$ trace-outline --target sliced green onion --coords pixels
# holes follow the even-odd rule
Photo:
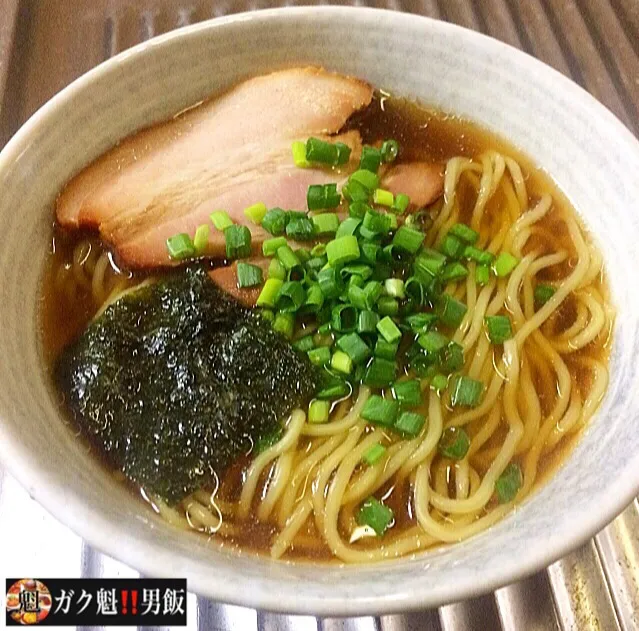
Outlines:
[[[259,202],[250,206],[244,210],[244,215],[248,218],[254,223],[261,226],[262,221],[267,213],[267,208],[265,204],[261,202]]]
[[[465,224],[457,223],[449,230],[449,233],[467,243],[473,246],[477,241],[479,237],[479,233],[474,230]]]
[[[301,265],[301,263],[298,257],[292,250],[288,245],[283,245],[277,249],[276,253],[277,257],[283,265],[287,271],[289,271],[294,268]]]
[[[447,326],[455,329],[459,327],[467,311],[467,306],[454,298],[449,294],[443,293],[437,302],[436,308],[436,312],[442,322]]]
[[[490,280],[490,267],[487,265],[477,265],[475,272],[475,279],[478,285],[487,285]]]
[[[316,234],[315,231],[315,224],[307,217],[295,219],[289,221],[286,227],[286,234],[288,238],[297,241],[308,241],[314,239]]]
[[[170,257],[175,260],[182,260],[195,255],[195,248],[189,235],[185,233],[181,233],[173,236],[167,239],[166,243],[169,254]]]
[[[394,361],[399,347],[399,343],[390,343],[382,338],[378,338],[375,346],[374,353],[375,357],[378,357],[385,360]]]
[[[425,248],[414,261],[413,267],[418,278],[424,278],[425,280],[429,280],[440,273],[446,263],[446,257],[441,253],[431,249]]]
[[[378,395],[371,395],[366,402],[361,414],[362,418],[372,423],[390,427],[395,423],[399,409],[399,403],[391,399],[385,399]]]
[[[459,344],[453,341],[440,351],[439,364],[439,369],[443,372],[447,374],[460,370],[464,364],[464,360],[463,347]]]
[[[316,398],[323,400],[330,399],[332,400],[341,398],[349,395],[352,390],[350,384],[343,379],[332,374],[330,381],[316,394]]]
[[[306,144],[301,141],[296,141],[292,143],[292,152],[294,163],[297,167],[302,168],[307,168],[311,166],[311,165],[306,158]]]
[[[335,208],[340,205],[341,197],[337,190],[337,185],[333,183],[326,184],[310,185],[307,194],[307,205],[309,210],[315,210]]]
[[[538,308],[544,305],[551,299],[555,292],[555,288],[549,285],[545,284],[536,284],[534,291],[534,300],[535,304]]]
[[[294,315],[290,313],[281,313],[276,314],[275,319],[273,323],[273,329],[289,339],[292,337],[294,328],[295,320]]]
[[[376,333],[376,326],[380,319],[378,314],[372,311],[368,310],[364,310],[359,313],[358,320],[357,329],[358,333]]]
[[[518,492],[523,485],[523,475],[520,467],[515,463],[510,463],[495,483],[495,491],[500,504],[507,503],[515,499]]]
[[[332,354],[331,363],[331,367],[335,370],[342,373],[347,374],[351,374],[353,367],[353,360],[344,352],[339,350]]]
[[[218,210],[211,213],[210,217],[211,221],[216,229],[222,231],[227,230],[225,229],[234,224],[227,212],[223,210]]]
[[[359,168],[369,171],[376,174],[382,161],[381,152],[374,147],[363,145],[360,161]]]
[[[259,310],[259,314],[266,320],[270,322],[274,321],[275,316],[272,310],[270,309],[263,308]]]
[[[320,244],[317,244],[311,249],[310,253],[312,257],[323,257],[325,254],[326,249],[325,244],[322,243],[318,243]]]
[[[389,191],[384,189],[377,188],[374,192],[373,197],[373,203],[384,206],[391,207],[394,202],[394,198],[393,193]]]
[[[405,295],[414,305],[418,307],[424,303],[425,294],[423,285],[415,276],[411,276],[405,283],[404,287]]]
[[[381,248],[378,244],[374,243],[365,242],[360,244],[361,255],[363,259],[368,263],[373,264],[377,262]]]
[[[491,265],[495,259],[495,256],[491,253],[487,251],[479,249],[471,245],[467,245],[464,249],[463,256],[466,258],[474,261],[481,265]]]
[[[308,138],[306,145],[306,152],[305,156],[307,161],[325,164],[332,166],[341,165],[347,163],[352,149],[343,143],[329,143],[316,138]]]
[[[349,236],[354,235],[357,229],[361,225],[361,220],[354,217],[350,217],[342,221],[336,233],[336,238],[341,238],[345,236]]]
[[[361,183],[354,180],[349,180],[342,188],[342,196],[351,202],[360,202],[367,203],[370,197],[368,189],[363,185]]]
[[[367,303],[366,299],[366,295],[363,289],[359,287],[357,283],[348,284],[349,286],[347,293],[347,297],[354,307],[361,310],[363,309],[367,309],[369,305]],[[350,280],[359,280],[362,282],[358,277],[354,277]]]
[[[317,284],[312,284],[307,290],[306,299],[304,304],[300,310],[300,312],[307,313],[317,313],[322,307],[324,303],[324,296],[319,285]]]
[[[327,401],[315,399],[309,405],[307,421],[311,424],[318,424],[327,422],[329,418],[330,406],[329,402]]]
[[[393,139],[389,139],[384,141],[381,147],[381,153],[382,159],[385,163],[389,163],[394,161],[397,157],[399,152],[399,143]]]
[[[418,344],[428,352],[436,353],[448,345],[449,341],[447,337],[436,331],[430,331],[424,334],[423,334],[418,337]]]
[[[403,411],[400,415],[396,422],[395,421],[394,429],[405,436],[414,437],[418,435],[422,429],[425,423],[425,418],[422,414],[410,411]]]
[[[462,240],[451,234],[447,234],[442,241],[440,248],[441,252],[451,259],[459,259],[464,253],[466,246]]]
[[[465,266],[458,262],[447,264],[441,274],[441,280],[444,282],[452,282],[460,280],[468,276],[468,270]]]
[[[417,333],[425,333],[429,328],[437,319],[437,315],[432,313],[418,313],[408,316],[405,320],[412,330]]]
[[[226,250],[226,259],[234,259],[245,258],[251,255],[251,233],[247,226],[239,225],[231,225],[224,230]]]
[[[374,210],[369,210],[366,214],[362,223],[362,228],[360,231],[364,228],[375,235],[388,233],[391,227],[391,216],[385,213],[380,213]]]
[[[240,262],[237,265],[237,269],[238,287],[241,288],[252,287],[260,285],[263,281],[263,275],[261,267],[246,263]]]
[[[261,226],[274,236],[278,236],[284,234],[289,218],[287,212],[280,208],[275,208],[268,210],[262,220]]]
[[[331,353],[329,347],[320,347],[308,351],[307,354],[312,364],[316,366],[324,366],[328,364],[331,360]]]
[[[196,230],[193,240],[193,246],[197,255],[199,255],[204,253],[208,244],[209,235],[210,231],[209,225],[205,224],[201,224]]]
[[[430,386],[434,391],[441,392],[446,388],[448,384],[448,379],[445,375],[437,374],[433,376],[431,381]]]
[[[306,299],[306,292],[301,282],[297,281],[288,281],[283,283],[277,299],[276,306],[281,312],[292,313],[297,312],[304,303]]]
[[[359,259],[360,253],[357,238],[353,235],[337,238],[329,242],[326,247],[326,252],[328,259],[328,263],[334,267]]]
[[[357,523],[361,526],[368,526],[373,529],[378,536],[382,536],[392,524],[394,519],[393,510],[385,506],[375,498],[371,497],[366,500],[362,505],[357,515]]]
[[[275,278],[268,278],[265,283],[256,302],[256,306],[273,308],[275,306],[279,292],[283,284],[283,281]]]
[[[369,279],[373,272],[369,265],[356,263],[356,264],[347,265],[343,267],[340,271],[342,277],[353,276],[358,276],[365,281]]]
[[[321,270],[318,274],[317,279],[318,283],[323,294],[326,299],[337,298],[342,292],[344,288],[342,277],[336,269],[330,267]]]
[[[285,237],[274,237],[276,238],[266,239],[262,245],[262,249],[263,255],[269,257],[275,255],[280,247],[286,246],[287,242]]]
[[[391,209],[393,212],[401,215],[406,211],[410,204],[410,199],[408,195],[402,193],[398,193],[395,197],[395,199]]]
[[[384,289],[387,295],[392,296],[396,298],[403,299],[405,295],[404,281],[400,279],[394,278],[388,278],[384,283]]]
[[[355,330],[357,322],[357,310],[352,305],[346,304],[334,306],[332,310],[331,323],[333,330],[338,332],[347,333]]]
[[[477,407],[480,403],[484,390],[484,384],[481,382],[466,376],[458,375],[454,382],[451,397],[451,404],[453,407],[460,406]]]
[[[509,317],[505,315],[496,315],[494,316],[486,316],[485,321],[490,341],[494,344],[502,344],[508,339],[512,338],[512,326]]]
[[[363,219],[367,211],[371,211],[371,207],[367,203],[360,201],[350,202],[349,209],[349,216],[355,218],[359,219]]]
[[[368,366],[364,378],[364,384],[374,387],[387,387],[395,381],[397,368],[396,363],[392,361],[375,356]]]
[[[416,407],[422,404],[420,381],[416,379],[410,380],[398,381],[393,384],[392,389],[393,395],[404,407]]]
[[[384,316],[377,325],[377,330],[388,343],[395,343],[401,339],[402,333],[395,323],[389,316]]]
[[[519,260],[511,254],[506,252],[501,252],[493,264],[493,270],[498,277],[504,277],[508,275],[517,267]]]
[[[467,434],[463,428],[454,426],[445,429],[440,439],[438,446],[439,452],[445,457],[454,460],[462,460],[466,455],[470,447],[470,440]]]
[[[313,349],[314,347],[313,335],[309,334],[297,340],[293,345],[295,349],[301,352],[307,352]]]
[[[392,244],[397,247],[411,254],[415,254],[421,246],[425,238],[425,234],[418,230],[404,226],[403,226],[398,229],[393,238]]]
[[[334,235],[339,227],[340,223],[338,216],[334,213],[324,213],[322,214],[314,215],[311,219],[314,225],[316,234],[321,235]]]
[[[362,459],[368,465],[372,466],[378,462],[386,453],[386,447],[378,443],[373,445],[363,454]]]
[[[363,362],[371,356],[371,352],[368,346],[357,333],[351,333],[341,337],[336,344],[338,348],[349,356],[353,363],[358,364]]]
[[[393,316],[398,314],[399,310],[399,305],[398,301],[394,297],[388,296],[383,296],[378,300],[377,307],[378,311],[381,315],[386,316]]]
[[[356,182],[360,184],[365,187],[369,191],[374,191],[379,185],[379,180],[378,176],[374,173],[368,170],[364,170],[360,169],[360,170],[354,172],[349,178],[349,182]]]

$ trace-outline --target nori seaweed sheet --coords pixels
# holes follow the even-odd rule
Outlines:
[[[200,487],[212,484],[215,476],[249,450],[253,442],[274,431],[291,410],[308,402],[317,388],[317,370],[261,317],[218,289],[201,267],[192,267],[122,297],[86,328],[79,338],[63,351],[55,367],[55,378],[80,429],[105,456],[108,462],[147,490],[173,504]]]

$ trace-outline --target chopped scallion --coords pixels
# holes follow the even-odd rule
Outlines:
[[[241,288],[252,287],[260,285],[263,281],[263,275],[261,267],[246,263],[240,262],[237,265],[237,269],[238,287]]]
[[[277,257],[283,265],[287,271],[289,271],[294,268],[302,264],[297,256],[288,245],[283,245],[276,250]]]
[[[331,353],[329,347],[320,347],[307,351],[310,362],[316,366],[325,366],[330,362],[331,358]]]
[[[382,161],[381,152],[374,147],[363,145],[360,161],[359,168],[376,174]]]
[[[378,395],[371,395],[366,402],[361,414],[362,418],[372,423],[390,427],[395,423],[399,409],[399,403],[391,399],[385,399]]]
[[[399,152],[399,144],[396,140],[392,139],[387,139],[382,144],[380,154],[381,152],[382,159],[385,163],[389,163],[394,161],[397,157]]]
[[[523,475],[520,467],[515,463],[510,463],[495,483],[495,491],[500,505],[514,500],[523,483]]]
[[[269,257],[275,255],[280,247],[288,245],[285,237],[275,237],[273,238],[264,240],[262,245],[262,249],[263,255]]]
[[[210,231],[209,225],[205,224],[201,224],[196,230],[193,240],[193,246],[197,255],[200,255],[204,253],[208,244],[209,235]]]
[[[544,305],[551,299],[555,292],[555,288],[550,285],[546,284],[536,284],[534,291],[534,300],[535,304],[538,308]]]
[[[353,367],[353,362],[351,358],[344,352],[339,350],[332,354],[331,363],[331,367],[335,370],[342,373],[347,374],[351,374]]]
[[[309,186],[307,194],[307,205],[309,210],[317,210],[335,208],[340,205],[341,197],[337,190],[337,186],[335,183],[323,184]]]
[[[285,281],[280,289],[276,304],[276,306],[281,312],[292,313],[297,312],[304,303],[306,299],[306,292],[301,282],[297,281]]]
[[[501,252],[493,264],[493,270],[498,277],[503,277],[507,276],[517,267],[519,260],[511,254],[507,252]]]
[[[301,141],[296,141],[292,143],[292,152],[294,163],[297,167],[302,168],[307,168],[311,166],[309,162],[306,158],[306,144]]]
[[[282,208],[271,208],[264,216],[261,224],[264,229],[274,236],[278,236],[284,234],[286,229],[286,226],[289,220],[288,214]]]
[[[373,202],[376,204],[389,207],[393,206],[394,201],[394,197],[391,191],[383,189],[378,188],[374,190],[373,198]]]
[[[224,231],[226,250],[226,255],[227,259],[236,259],[249,257],[251,253],[251,234],[248,227],[236,224],[227,227]]]
[[[326,249],[326,253],[328,258],[328,262],[331,266],[336,267],[357,259],[359,258],[360,252],[357,239],[354,235],[350,235],[334,239],[327,244]]]
[[[395,381],[396,377],[397,367],[395,362],[377,356],[369,363],[364,376],[364,384],[374,387],[384,387],[388,386]]]
[[[373,445],[363,454],[362,459],[368,465],[372,466],[378,462],[385,454],[387,450],[383,445],[378,443]]]
[[[375,357],[378,357],[385,360],[394,361],[398,351],[399,343],[390,343],[382,338],[378,338],[375,346],[374,353]]]
[[[282,312],[276,314],[275,319],[273,323],[273,329],[289,339],[292,337],[294,328],[295,319],[293,313],[280,313]]]
[[[422,414],[410,411],[403,411],[395,423],[394,429],[405,436],[414,437],[418,435],[422,429],[425,423],[425,418]]]
[[[402,334],[400,330],[395,323],[389,316],[384,316],[377,325],[377,330],[387,342],[392,343],[398,342],[401,338]]]
[[[310,403],[308,411],[308,423],[313,424],[325,423],[329,420],[330,405],[328,401],[315,399]]]
[[[470,440],[467,434],[463,428],[454,426],[446,428],[443,432],[438,445],[439,452],[445,457],[454,460],[462,460],[466,455],[470,447]]]
[[[265,204],[261,202],[259,202],[250,206],[244,210],[244,215],[248,218],[254,223],[260,226],[264,218],[267,213],[267,208]]]
[[[384,289],[387,295],[397,298],[402,299],[405,297],[405,292],[404,281],[400,279],[396,278],[388,278],[384,283]]]
[[[465,242],[473,246],[477,241],[480,235],[474,230],[465,224],[457,223],[449,230],[449,234],[453,235]]]
[[[279,292],[283,284],[283,281],[276,278],[268,278],[266,281],[256,302],[256,306],[272,308],[275,306]]]
[[[227,212],[223,210],[218,210],[211,213],[210,218],[214,226],[218,230],[223,231],[230,226],[234,224]]]
[[[484,384],[481,382],[466,376],[458,375],[454,382],[451,397],[451,403],[452,407],[461,406],[476,407],[480,404],[484,390]]]
[[[324,213],[322,214],[314,215],[311,219],[314,225],[316,234],[321,236],[328,235],[334,235],[339,227],[340,222],[337,214],[333,213]]]
[[[454,298],[449,294],[443,293],[437,302],[436,308],[436,312],[443,324],[454,329],[458,328],[464,318],[467,311],[467,306]]]
[[[406,407],[416,407],[422,404],[422,400],[420,382],[418,379],[410,379],[412,380],[398,381],[393,384],[392,391],[395,398],[402,405]]]
[[[505,315],[497,315],[493,316],[486,316],[485,321],[490,341],[494,344],[501,344],[512,337],[512,326],[509,317]]]
[[[348,355],[355,364],[361,363],[368,359],[371,355],[370,349],[368,346],[357,333],[351,333],[341,337],[336,344],[339,349]]]
[[[392,524],[394,519],[393,510],[385,506],[375,498],[371,497],[366,500],[362,505],[357,515],[357,523],[362,526],[368,526],[373,529],[378,536],[382,536]]]
[[[195,255],[195,248],[189,235],[185,233],[181,233],[173,236],[167,239],[166,243],[169,254],[170,257],[175,260],[183,260],[192,256]]]

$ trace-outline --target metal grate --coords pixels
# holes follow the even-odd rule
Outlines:
[[[340,619],[277,615],[218,603],[189,594],[189,629],[203,631],[457,631],[470,629],[516,631],[616,631],[639,631],[639,503],[636,499],[619,518],[582,548],[534,576],[486,596],[432,610],[402,615]],[[279,5],[322,4],[317,2],[246,0],[137,0],[0,0],[0,146],[50,96],[100,61],[153,36],[187,24],[235,12]],[[332,4],[368,5],[422,14],[456,23],[492,35],[535,56],[573,78],[607,106],[636,134],[639,129],[639,2],[635,0],[518,0],[407,0],[337,1]],[[46,513],[14,480],[0,469],[0,542],[0,575],[116,577],[138,575],[135,571],[94,550]],[[28,550],[8,547],[7,543],[25,538],[32,543]]]

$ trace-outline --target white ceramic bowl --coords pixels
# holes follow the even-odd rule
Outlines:
[[[94,546],[149,575],[187,577],[189,589],[219,600],[273,610],[341,615],[387,612],[439,605],[493,589],[543,567],[593,535],[625,507],[639,489],[639,381],[637,334],[639,311],[636,277],[639,266],[639,143],[611,113],[568,79],[528,56],[494,40],[446,23],[394,12],[328,7],[276,10],[239,15],[182,29],[142,44],[110,60],[73,83],[38,111],[0,153],[0,455],[3,463],[40,503]],[[468,117],[510,139],[555,178],[599,241],[605,256],[618,313],[611,364],[612,381],[603,404],[568,461],[548,484],[492,529],[459,545],[378,566],[348,567],[282,563],[216,549],[203,538],[185,535],[155,518],[145,506],[108,477],[64,425],[54,401],[40,354],[37,312],[40,280],[50,240],[53,199],[69,177],[124,136],[251,75],[287,65],[313,63],[367,79],[377,86]]]

